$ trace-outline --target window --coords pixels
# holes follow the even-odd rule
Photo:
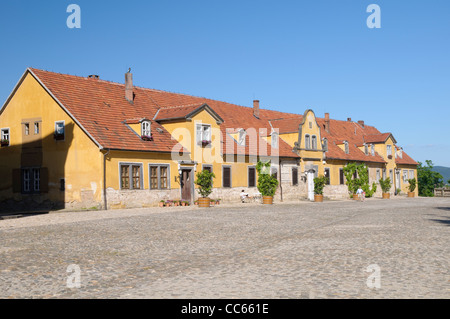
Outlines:
[[[324,174],[325,175],[323,176],[327,178],[326,183],[326,185],[330,185],[330,170],[329,168],[325,168]]]
[[[37,135],[39,134],[40,130],[39,122],[35,122],[34,125],[34,134]]]
[[[312,137],[312,149],[317,150],[317,138],[314,134]]]
[[[326,138],[324,138],[323,141],[322,147],[324,151],[328,151],[328,142]]]
[[[210,125],[206,125],[198,124],[196,127],[196,138],[197,144],[205,145],[209,145],[211,142],[211,127]]]
[[[386,173],[386,169],[383,169],[382,176],[383,180],[385,180],[387,178]]]
[[[298,169],[297,167],[293,167],[292,170],[292,184],[293,186],[297,186],[298,184]]]
[[[278,169],[275,167],[271,167],[271,175],[276,179],[278,179]]]
[[[10,142],[10,133],[9,129],[5,128],[3,129],[1,129],[1,146],[9,146]]]
[[[141,132],[143,137],[151,137],[151,123],[148,121],[143,121],[141,124],[141,128],[142,132]]]
[[[387,145],[387,156],[390,158],[392,158],[392,145]]]
[[[379,183],[380,179],[380,169],[377,169],[376,172],[376,182]]]
[[[152,165],[152,164],[148,167],[150,167],[150,189],[153,190],[158,190],[156,189],[162,190],[169,189],[170,175],[170,170],[169,165]]]
[[[414,179],[415,177],[414,170],[409,170],[409,179]]]
[[[305,135],[305,147],[306,149],[310,149],[311,148],[310,135]]]
[[[122,190],[142,189],[142,164],[120,164],[120,185]]]
[[[346,141],[344,141],[345,151],[346,154],[349,154],[349,143]]]
[[[246,142],[245,144],[246,136],[246,131],[242,129],[239,130],[238,144],[241,146],[245,146]]]
[[[54,135],[56,140],[64,140],[65,138],[65,122],[63,121],[57,121],[59,122],[55,122],[55,131]]]
[[[32,194],[36,194],[40,193],[41,189],[41,179],[40,168],[26,168],[22,169],[22,192],[25,193]]]
[[[406,182],[408,181],[408,170],[403,170],[403,181]]]
[[[278,133],[274,132],[273,131],[271,138],[271,147],[277,149],[279,145],[279,137]]]
[[[339,175],[340,185],[344,185],[345,184],[344,173],[344,172],[342,168],[340,168],[339,171]]]
[[[25,123],[24,126],[24,131],[26,136],[28,136],[30,133],[30,127],[29,123]]]
[[[255,187],[256,185],[256,168],[254,167],[249,167],[248,170],[248,187]]]
[[[369,149],[367,144],[364,144],[364,147],[365,155],[369,155]]]
[[[394,178],[393,174],[393,170],[391,169],[389,172],[389,176],[391,183],[393,182],[393,178]]]
[[[371,155],[374,156],[375,156],[375,151],[374,146],[375,145],[371,144]]]
[[[223,167],[222,176],[223,174],[222,182],[223,182],[222,186],[225,188],[230,188],[232,184],[231,181],[231,167],[227,166],[225,166]]]

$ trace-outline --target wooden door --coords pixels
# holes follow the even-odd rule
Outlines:
[[[182,200],[187,201],[191,201],[192,199],[192,195],[191,191],[192,191],[191,171],[190,169],[188,170],[182,170],[181,189],[182,196]]]

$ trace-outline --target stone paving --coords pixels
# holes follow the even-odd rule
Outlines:
[[[299,202],[279,203],[272,206],[253,204],[222,205],[208,209],[195,207],[153,208],[99,212],[65,212],[14,219],[0,220],[0,298],[112,298],[116,299],[133,298],[207,298],[257,298],[450,298],[449,244],[450,200],[442,198],[403,198],[394,200],[332,201],[321,203]],[[80,288],[72,288],[77,274],[69,265],[76,265],[80,271]],[[370,265],[378,267],[379,273],[367,272]],[[368,282],[379,283],[379,287],[368,288]],[[373,276],[379,274],[379,282],[373,280]]]

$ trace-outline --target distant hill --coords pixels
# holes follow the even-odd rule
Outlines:
[[[447,182],[450,178],[450,167],[434,166],[433,169],[433,171],[440,173],[443,177],[444,184],[447,184]]]

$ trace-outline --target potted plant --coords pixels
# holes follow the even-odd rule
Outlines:
[[[212,199],[210,201],[210,206],[215,206],[216,200]]]
[[[172,200],[168,200],[165,202],[165,206],[168,207],[172,207],[173,205],[173,201]]]
[[[315,192],[314,198],[315,202],[323,202],[323,192],[325,185],[327,182],[328,178],[324,176],[319,176],[321,177],[314,178],[314,194]]]
[[[215,178],[215,174],[208,171],[209,170],[204,170],[198,173],[197,174],[197,178],[194,183],[198,186],[198,193],[200,194],[201,198],[199,198],[199,207],[210,207],[211,201],[208,197],[212,192],[213,178]]]
[[[408,180],[409,184],[408,188],[409,192],[408,193],[408,197],[415,197],[415,192],[414,192],[416,188],[417,184],[417,182],[415,178]]]
[[[388,199],[390,198],[390,194],[389,192],[391,188],[392,185],[389,177],[385,179],[380,179],[380,181],[379,181],[382,191],[382,198],[384,199]]]
[[[142,135],[141,138],[143,141],[153,141],[153,137],[151,133],[150,135]]]
[[[222,199],[217,199],[216,201],[216,205],[219,205],[221,200]]]
[[[207,146],[211,144],[211,141],[209,140],[203,140],[198,143],[198,144],[202,146],[203,147]]]
[[[1,142],[1,147],[9,146],[9,140],[5,139],[2,139]]]
[[[174,200],[174,206],[176,207],[180,206],[180,201],[178,200]]]
[[[256,169],[258,173],[258,183],[257,187],[259,191],[263,197],[263,204],[273,204],[273,197],[277,189],[279,183],[277,179],[270,173],[270,169],[271,165],[270,161],[265,163],[258,161],[257,166],[256,164]]]
[[[163,200],[162,199],[159,203],[159,207],[164,207],[165,205],[165,201]]]

